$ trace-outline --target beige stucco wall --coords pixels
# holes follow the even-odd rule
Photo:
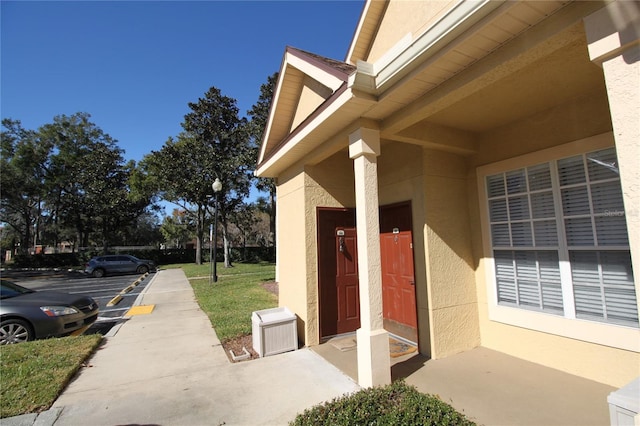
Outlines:
[[[389,2],[375,40],[368,56],[365,60],[370,63],[374,63],[390,49],[394,47],[400,40],[409,33],[414,40],[422,33],[438,18],[448,11],[456,1],[427,1],[420,0],[416,1],[405,1]]]
[[[279,284],[279,305],[287,307],[298,315],[298,336],[304,342],[306,331],[308,313],[307,308],[307,283],[306,279],[308,266],[305,249],[305,239],[298,237],[305,234],[305,224],[306,218],[299,213],[304,210],[304,189],[305,175],[301,168],[288,171],[278,178],[277,193],[277,248],[278,252],[277,273]]]
[[[323,85],[309,76],[305,76],[303,80],[303,85],[296,109],[296,112],[291,125],[290,131],[292,131],[318,107],[324,100],[330,96],[332,92],[331,89]]]
[[[474,272],[475,265],[470,235],[465,158],[452,154],[425,149],[423,153],[424,181],[424,206],[425,214],[424,231],[427,250],[425,259],[427,267],[428,297],[430,302],[431,334],[432,358],[440,358],[470,349],[480,344],[480,336]]]

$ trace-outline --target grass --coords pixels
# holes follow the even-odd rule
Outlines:
[[[229,268],[225,268],[221,262],[217,262],[217,274],[220,280],[232,275],[256,275],[256,282],[270,281],[275,279],[275,264],[266,262],[256,263],[234,263],[233,267]],[[190,264],[181,264],[163,265],[161,269],[181,268],[189,279],[196,278],[209,278],[210,274],[210,263],[203,263],[202,265]]]
[[[276,307],[278,303],[277,297],[260,286],[262,282],[273,281],[275,276],[275,265],[271,263],[247,264],[236,263],[233,268],[225,268],[218,264],[217,269],[218,279],[216,283],[210,284],[210,263],[200,265],[191,264],[177,265],[168,265],[163,268],[181,267],[189,279],[201,309],[207,314],[218,337],[223,343],[231,339],[251,334],[251,315],[253,311]]]
[[[99,345],[102,339],[101,335],[87,335],[83,336],[58,338],[35,341],[12,345],[0,346],[0,376],[2,383],[0,390],[0,418],[43,411],[50,407],[83,363]]]

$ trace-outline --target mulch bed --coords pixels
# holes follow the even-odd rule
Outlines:
[[[221,343],[230,362],[241,362],[259,358],[259,356],[253,348],[252,335],[247,335],[232,339],[231,339]],[[265,282],[260,285],[264,288],[277,296],[279,293],[277,282]],[[236,357],[244,354],[243,347],[251,354],[251,357],[243,360],[234,361],[230,353],[232,350]]]

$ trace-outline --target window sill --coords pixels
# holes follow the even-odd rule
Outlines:
[[[505,306],[495,305],[489,307],[489,320],[541,332],[611,347],[640,353],[640,328],[609,324],[578,319],[570,319],[540,312],[529,311]]]

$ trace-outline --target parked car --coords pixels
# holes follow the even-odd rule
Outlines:
[[[156,265],[152,260],[140,259],[130,255],[103,255],[91,259],[85,266],[85,273],[86,273],[98,278],[102,277],[108,274],[119,274],[134,273],[143,274],[156,269]]]
[[[51,337],[59,337],[68,335],[81,329],[87,328],[97,320],[99,309],[98,303],[92,297],[49,291],[35,291],[6,280],[0,280],[0,345],[4,345]]]

